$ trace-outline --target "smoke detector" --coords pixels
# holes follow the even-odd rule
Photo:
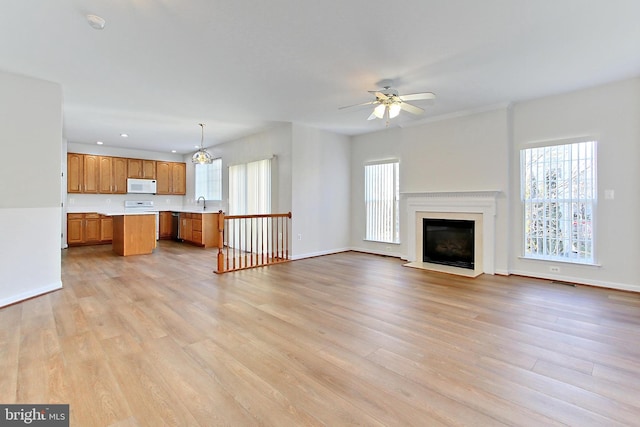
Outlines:
[[[85,16],[88,22],[91,27],[97,30],[102,30],[105,26],[106,21],[101,17],[96,15],[92,15],[90,14]]]

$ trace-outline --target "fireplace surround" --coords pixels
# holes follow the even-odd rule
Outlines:
[[[484,273],[495,274],[495,223],[497,191],[470,191],[466,192],[423,192],[401,193],[406,198],[407,216],[407,225],[405,237],[407,244],[407,258],[409,262],[406,266],[455,274],[470,277],[476,277]],[[473,269],[427,262],[423,262],[423,219],[441,219],[473,221],[475,226],[473,252],[474,250],[474,262]]]

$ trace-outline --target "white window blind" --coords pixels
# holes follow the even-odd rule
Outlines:
[[[258,161],[244,164],[236,165],[229,167],[229,214],[234,215],[257,214],[267,214],[271,213],[271,159],[266,159]]]
[[[399,210],[399,162],[394,160],[365,165],[365,199],[366,221],[365,239],[375,241],[391,243],[399,243],[399,220],[398,216]]]
[[[594,239],[593,228],[597,195],[596,174],[596,141],[585,141],[567,144],[545,146],[521,150],[521,191],[524,214],[524,257],[579,263],[594,263]]]
[[[222,159],[218,158],[213,160],[213,163],[209,164],[195,164],[195,198],[202,196],[207,200],[222,200]]]

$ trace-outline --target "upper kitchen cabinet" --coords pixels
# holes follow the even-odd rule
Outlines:
[[[125,194],[127,191],[127,159],[125,158],[105,156],[100,156],[100,178],[99,193],[108,194]]]
[[[85,154],[67,153],[67,193],[79,193],[126,194],[127,190],[127,159],[118,157],[91,155]]]
[[[122,194],[127,194],[127,175],[128,171],[126,158],[114,157],[112,160],[112,169],[113,167],[112,175],[113,193]]]
[[[186,194],[186,163],[173,162],[157,161],[156,168],[157,194],[168,195],[182,195]]]
[[[67,193],[83,193],[84,177],[83,178],[84,171],[84,155],[73,153],[67,153]]]
[[[128,178],[155,179],[156,179],[156,163],[154,160],[136,159],[128,159]]]
[[[100,173],[100,156],[94,155],[84,155],[84,160],[83,165],[84,169],[83,178],[83,193],[99,193]]]

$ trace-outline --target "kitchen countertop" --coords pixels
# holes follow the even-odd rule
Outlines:
[[[125,215],[123,216],[138,215],[154,215],[158,212],[156,211],[126,211],[123,209],[119,209],[121,210],[99,210],[95,211],[96,213],[107,216],[120,216]]]
[[[110,207],[104,206],[67,206],[67,213],[88,213],[93,212],[108,216],[125,215],[133,215],[152,214],[156,212],[160,212],[167,211],[171,212],[190,213],[210,214],[219,213],[219,210],[203,210],[202,208],[190,207],[179,207],[175,206],[158,208],[152,211],[142,212],[135,212],[127,211],[122,207],[118,207],[114,206]]]

